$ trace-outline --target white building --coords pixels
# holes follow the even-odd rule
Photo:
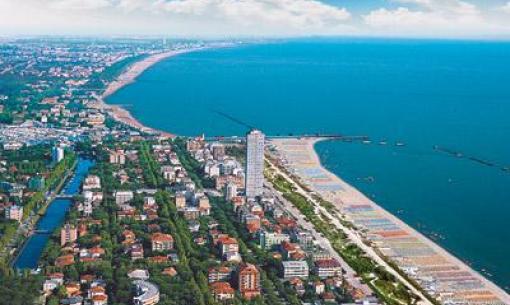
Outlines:
[[[5,210],[5,218],[7,219],[16,220],[20,223],[23,217],[23,207],[15,205],[12,206],[8,207]]]
[[[284,261],[283,263],[282,261],[283,269],[283,275],[284,279],[289,279],[298,277],[299,278],[307,278],[309,274],[309,267],[307,262],[305,261]]]
[[[116,203],[117,205],[121,205],[126,203],[130,201],[134,198],[134,195],[132,191],[116,191],[114,195],[115,197]]]
[[[264,173],[263,175],[264,167],[264,144],[265,136],[260,130],[252,130],[247,135],[246,162],[246,174],[245,179],[246,197],[251,198],[262,195],[263,191]]]
[[[273,246],[278,245],[285,241],[289,242],[291,237],[287,234],[270,232],[262,232],[260,235],[260,244],[263,249],[267,249],[268,250],[272,248]]]
[[[52,148],[52,161],[55,163],[57,163],[64,159],[64,150],[63,148],[59,146],[56,146]]]
[[[88,175],[85,179],[83,185],[83,190],[101,189],[101,184],[100,179],[98,176],[94,175]]]

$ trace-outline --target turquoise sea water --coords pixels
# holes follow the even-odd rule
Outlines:
[[[382,206],[416,228],[435,239],[441,245],[488,276],[502,287],[510,287],[510,241],[508,224],[510,220],[510,173],[500,169],[510,165],[510,43],[494,42],[375,40],[353,39],[349,40],[304,40],[241,46],[236,48],[212,50],[181,55],[159,63],[147,71],[134,83],[122,89],[108,99],[109,103],[123,104],[142,122],[152,127],[183,135],[243,135],[247,129],[220,115],[215,111],[224,112],[261,129],[268,134],[309,133],[323,132],[370,136],[372,144],[333,142],[321,142],[316,147],[325,166],[373,198]],[[462,153],[464,157],[460,158],[432,149],[435,145]],[[498,166],[489,166],[475,160],[490,161]],[[394,146],[396,142],[406,143],[403,147]],[[378,145],[383,139],[388,145]]]

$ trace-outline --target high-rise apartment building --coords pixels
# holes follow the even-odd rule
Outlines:
[[[258,270],[254,265],[250,264],[242,264],[239,270],[238,279],[238,288],[242,296],[246,299],[250,299],[259,295],[260,295],[260,274]]]
[[[264,172],[264,146],[265,136],[260,130],[252,130],[247,135],[246,160],[246,171],[245,182],[246,196],[249,198],[253,198],[262,195],[263,191]]]

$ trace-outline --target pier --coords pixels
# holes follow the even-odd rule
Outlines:
[[[266,139],[296,139],[317,138],[321,138],[331,140],[335,140],[348,142],[361,141],[365,141],[369,140],[369,136],[353,136],[337,134],[327,134],[318,133],[314,134],[300,134],[278,135],[266,135]],[[245,137],[237,136],[213,136],[211,137],[205,137],[204,140],[208,142],[238,143],[245,143]]]

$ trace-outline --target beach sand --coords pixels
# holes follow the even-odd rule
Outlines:
[[[510,304],[510,296],[503,290],[428,238],[411,227],[392,214],[388,212],[359,191],[323,167],[314,148],[315,144],[322,139],[312,138],[305,139],[288,139],[270,140],[275,146],[288,171],[293,173],[301,179],[303,183],[326,200],[332,202],[350,221],[367,230],[364,237],[372,241],[381,252],[398,264],[401,268],[414,271],[417,279],[428,278],[432,281],[418,281],[424,286],[435,288],[435,297],[441,297],[442,304],[446,301],[455,301],[461,304]],[[428,290],[433,294],[434,290]]]
[[[121,106],[108,104],[105,101],[106,98],[123,87],[134,82],[139,75],[152,66],[160,61],[177,55],[205,49],[201,47],[202,48],[195,48],[176,50],[155,54],[133,64],[114,81],[109,84],[101,96],[96,96],[96,102],[91,106],[106,112],[110,114],[113,119],[146,133],[158,134],[165,137],[173,138],[176,135],[163,131],[154,129],[146,126],[132,116],[130,112]]]
[[[323,167],[314,147],[317,142],[324,139],[313,138],[305,139],[287,139],[271,140],[271,144],[275,145],[280,156],[286,162],[286,166],[289,171],[299,176],[303,183],[326,200],[334,204],[344,215],[358,226],[365,228],[368,232],[365,237],[377,245],[378,249],[400,266],[416,272],[415,278],[428,276],[432,281],[428,282],[422,281],[422,286],[435,286],[436,295],[441,297],[442,304],[450,300],[462,304],[510,304],[510,296],[503,290],[429,239],[378,205],[356,189]],[[145,126],[132,116],[130,112],[120,106],[105,104],[104,99],[121,88],[135,81],[138,76],[154,64],[164,59],[181,54],[201,50],[205,48],[192,48],[194,49],[176,50],[152,55],[134,64],[108,86],[104,93],[97,97],[96,107],[107,112],[116,120],[145,132],[153,133],[168,137],[175,135]],[[370,222],[383,223],[384,226],[369,226]]]

